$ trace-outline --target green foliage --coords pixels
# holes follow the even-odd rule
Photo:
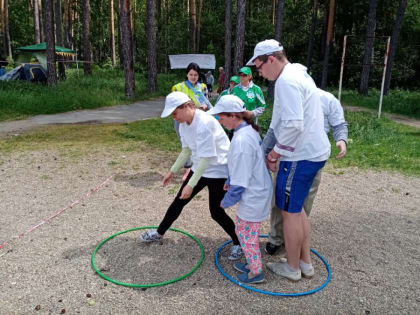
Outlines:
[[[395,113],[409,116],[415,118],[420,119],[420,91],[412,92],[401,90],[392,90],[388,95],[383,97],[382,111],[384,112]],[[359,95],[356,91],[346,90],[342,92],[342,103],[345,105],[356,106],[360,106],[378,110],[379,104],[380,91],[374,89],[369,91],[369,95],[365,97]]]
[[[119,70],[102,70],[98,68],[91,77],[84,76],[82,69],[77,75],[77,71],[71,70],[67,71],[68,80],[60,82],[56,87],[51,87],[46,85],[34,84],[29,82],[19,81],[2,82],[0,85],[0,121],[5,120],[20,119],[30,116],[41,114],[51,114],[83,109],[90,109],[107,106],[118,105],[134,101],[125,97],[125,85],[123,72]],[[135,78],[136,80],[136,100],[144,99],[167,94],[170,90],[172,85],[179,80],[175,75],[158,75],[158,82],[159,90],[154,94],[147,93],[147,78],[142,74],[137,74]]]
[[[374,168],[398,171],[406,174],[420,176],[420,143],[419,139],[420,133],[418,129],[399,125],[385,118],[379,120],[370,113],[352,112],[346,112],[346,119],[349,124],[349,142],[347,154],[343,159],[337,161],[334,157],[338,152],[334,144],[330,160],[336,167],[343,167],[354,166],[362,168]]]

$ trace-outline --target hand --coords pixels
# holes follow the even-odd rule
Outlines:
[[[204,104],[200,106],[200,109],[204,111],[207,111],[208,110],[208,106],[205,104]]]
[[[276,152],[273,150],[267,155],[266,160],[266,164],[268,169],[273,172],[276,172],[278,168],[277,163],[277,162],[281,156],[281,155]]]
[[[172,181],[174,174],[172,172],[168,172],[164,177],[163,180],[162,184],[164,185],[162,186],[166,186]]]
[[[347,145],[345,141],[343,140],[341,140],[336,143],[336,147],[341,151],[337,154],[336,159],[340,159],[346,155],[347,149]]]
[[[191,196],[193,189],[192,187],[187,184],[183,189],[181,194],[180,199],[187,199]]]
[[[228,191],[229,190],[229,186],[225,183],[223,189],[224,191]]]

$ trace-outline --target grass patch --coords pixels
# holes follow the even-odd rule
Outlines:
[[[339,160],[334,159],[338,152],[332,139],[332,152],[330,160],[335,167],[342,167],[355,166],[361,168],[372,168],[398,171],[410,175],[420,176],[420,130],[410,127],[397,124],[386,118],[378,119],[370,113],[356,112],[346,112],[345,115],[349,125],[349,142],[347,154],[343,159]]]
[[[175,153],[180,151],[180,145],[174,130],[171,118],[165,119],[150,119],[128,124],[116,125],[51,126],[37,131],[6,139],[0,139],[0,152],[4,153],[18,151],[27,151],[52,148],[58,149],[64,154],[79,157],[93,150],[112,146],[117,148],[122,152],[139,151],[139,155],[146,148],[149,152],[154,149],[159,150],[175,159]],[[386,118],[378,119],[371,113],[361,112],[345,112],[346,118],[349,124],[349,142],[347,156],[340,160],[334,159],[338,152],[332,139],[332,152],[330,160],[334,167],[334,171],[338,176],[344,172],[343,168],[349,167],[370,168],[381,170],[397,171],[409,175],[420,176],[420,130],[410,127],[397,124]],[[268,129],[271,115],[271,105],[259,120],[263,130]],[[119,162],[115,160],[110,160],[109,167],[116,166]]]
[[[160,74],[158,77],[158,91],[154,93],[147,93],[147,79],[144,74],[135,74],[136,86],[136,99],[129,99],[125,97],[125,86],[124,75],[122,71],[118,69],[112,70],[98,70],[94,71],[92,76],[88,77],[84,76],[82,72],[78,75],[75,70],[67,70],[67,80],[60,82],[54,87],[22,81],[16,81],[0,82],[0,121],[22,119],[32,116],[42,114],[52,114],[84,109],[89,109],[131,103],[135,101],[165,95],[167,95],[171,88],[180,79],[174,74]]]
[[[401,114],[414,118],[420,119],[420,92],[416,92],[400,90],[393,90],[389,92],[389,95],[383,97],[382,112]],[[369,90],[369,96],[360,96],[357,91],[347,90],[342,92],[342,103],[346,105],[364,107],[376,110],[378,110],[379,104],[380,91],[376,90]],[[337,95],[336,90],[333,94]]]

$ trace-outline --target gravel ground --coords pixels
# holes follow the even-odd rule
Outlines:
[[[227,238],[219,226],[209,218],[207,191],[203,191],[187,207],[173,226],[195,235],[204,245],[206,257],[201,267],[191,276],[179,282],[162,287],[143,289],[135,289],[116,285],[102,279],[93,271],[90,262],[92,252],[99,242],[112,234],[134,227],[159,224],[180,182],[165,188],[161,187],[161,178],[173,160],[173,156],[167,157],[159,151],[138,150],[125,152],[111,147],[93,147],[83,154],[72,154],[60,149],[38,149],[28,152],[14,152],[0,156],[0,244],[5,240],[10,240],[0,251],[0,314],[58,314],[62,313],[101,314],[155,313],[160,314],[245,314],[250,313],[267,314],[280,313],[330,314],[345,313],[366,314],[399,313],[414,314],[419,312],[420,228],[420,179],[387,172],[363,171],[356,169],[334,169],[327,164],[311,217],[312,227],[312,246],[329,261],[332,271],[332,280],[325,289],[313,295],[297,298],[282,298],[253,293],[233,284],[222,276],[214,264],[214,255],[217,249]],[[107,275],[123,282],[150,283],[173,279],[193,268],[200,256],[199,248],[191,239],[179,233],[168,232],[163,243],[143,245],[138,242],[138,232],[130,232],[114,238],[102,247],[96,258],[98,267]],[[280,279],[265,269],[266,281],[257,288],[282,292],[296,292],[313,289],[325,280],[326,272],[321,262],[314,258],[317,275],[311,280],[305,280],[295,283]],[[20,238],[16,236],[80,199],[80,202],[45,224]],[[236,275],[227,257],[227,248],[222,253],[221,264],[230,275]],[[98,191],[81,200],[83,196],[113,174],[112,179]],[[268,257],[264,254],[264,262],[276,261],[279,257]],[[268,233],[268,221],[263,225],[263,232]],[[236,213],[231,208],[228,213],[233,217]]]

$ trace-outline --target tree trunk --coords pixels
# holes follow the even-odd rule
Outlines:
[[[47,66],[47,81],[48,85],[57,85],[56,64],[55,44],[54,23],[53,0],[46,0],[44,9],[45,11],[45,20],[46,44]]]
[[[402,24],[407,4],[407,0],[401,0],[398,10],[396,21],[394,25],[393,31],[390,43],[390,47],[385,77],[384,90],[384,95],[387,95],[389,91],[391,78],[391,73],[393,62],[395,55],[397,47],[398,39]]]
[[[308,47],[308,52],[306,64],[308,73],[310,72],[312,60],[313,50],[313,45],[317,23],[318,5],[318,0],[314,0],[313,12],[312,16],[311,31],[309,38]]]
[[[226,0],[225,3],[225,50],[224,54],[225,60],[225,79],[223,89],[227,88],[229,84],[229,80],[232,72],[231,69],[231,58],[232,48],[231,43],[232,33],[232,15],[231,17],[232,9],[232,0]]]
[[[38,0],[33,0],[32,5],[33,5],[33,9],[34,27],[34,35],[35,43],[37,44],[41,43],[40,27],[39,10],[38,4]]]
[[[147,16],[146,21],[147,46],[148,50],[147,64],[148,68],[148,92],[151,93],[155,92],[157,89],[157,75],[156,52],[156,32],[155,9],[155,0],[147,0],[146,3]]]
[[[275,33],[275,40],[279,41],[280,43],[282,34],[283,26],[283,22],[284,12],[285,0],[279,0],[277,4],[276,14]],[[269,81],[268,84],[267,98],[270,100],[274,100],[275,81]]]
[[[132,39],[131,28],[130,13],[129,11],[130,7],[129,0],[120,0],[119,11],[119,26],[121,38],[121,50],[124,69],[125,75],[125,95],[131,98],[135,96],[135,88],[134,71],[133,62]]]
[[[199,0],[198,5],[197,23],[196,30],[196,52],[199,52],[200,50],[200,40],[201,24],[202,10],[203,4],[203,0]]]
[[[329,56],[332,44],[333,25],[334,23],[335,4],[335,0],[330,0],[329,16],[328,21],[327,39],[326,44],[325,54],[323,64],[322,79],[321,84],[321,88],[325,90],[327,86]]]
[[[45,33],[45,10],[43,9],[44,3],[45,5],[45,0],[38,0],[39,21],[40,29],[40,41],[43,42],[46,40]]]
[[[116,63],[116,59],[115,40],[115,35],[114,16],[114,0],[110,0],[110,36],[111,46],[112,62],[112,66],[115,67]]]
[[[3,6],[4,20],[3,19],[4,25],[4,50],[7,55],[8,55],[10,60],[13,60],[10,37],[9,26],[8,7],[8,0],[4,0]]]
[[[370,0],[369,7],[368,19],[368,23],[366,33],[366,37],[364,55],[362,69],[360,86],[359,87],[359,93],[366,96],[368,93],[368,86],[370,70],[373,50],[375,29],[376,27],[376,0]]]
[[[190,21],[190,51],[193,53],[197,52],[196,51],[196,41],[197,33],[196,28],[197,24],[196,17],[196,9],[195,0],[189,0]]]
[[[285,0],[279,0],[277,6],[276,14],[275,33],[275,39],[280,42],[282,36],[283,24],[284,8],[285,4]]]
[[[61,0],[56,0],[55,15],[56,33],[57,45],[62,46],[63,46],[62,25],[62,13]],[[59,55],[57,57],[58,61],[59,77],[60,80],[65,80],[66,78],[65,67],[64,62],[63,62],[65,58],[63,56]]]
[[[73,22],[72,15],[72,2],[71,0],[67,0],[67,3],[65,9],[65,39],[64,43],[67,48],[73,48],[72,39],[72,20]]]
[[[90,37],[91,39],[90,28],[90,0],[83,0],[82,18],[83,24],[82,28],[83,28],[82,40],[83,44],[83,51],[84,69],[84,73],[87,77],[88,76],[92,74],[92,57],[91,44]]]
[[[237,74],[239,70],[243,65],[244,46],[245,28],[246,3],[246,0],[237,0],[237,21],[236,25],[235,48],[235,53],[233,71],[234,74]]]

